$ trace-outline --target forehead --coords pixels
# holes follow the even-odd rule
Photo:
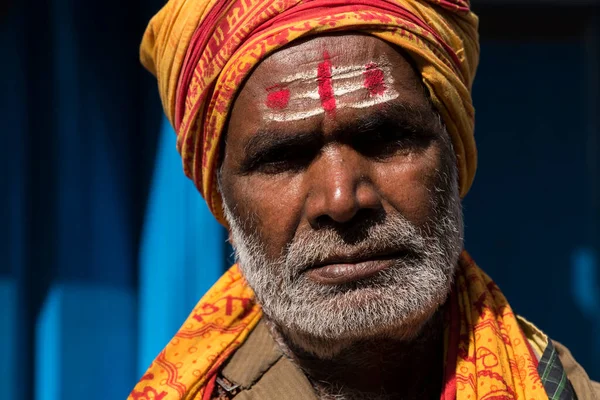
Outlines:
[[[341,35],[330,35],[315,37],[305,41],[293,44],[274,53],[261,62],[255,69],[247,81],[244,89],[254,90],[259,89],[267,83],[283,81],[290,81],[290,83],[301,84],[307,77],[316,78],[318,71],[314,68],[322,63],[327,54],[333,66],[342,67],[342,72],[353,66],[360,67],[378,61],[393,66],[394,73],[400,77],[417,79],[415,73],[405,55],[392,45],[380,39],[372,36],[352,33]]]
[[[395,102],[420,108],[428,105],[421,82],[406,56],[395,47],[376,37],[358,34],[344,34],[315,37],[279,50],[268,57],[257,66],[241,88],[232,110],[228,135],[247,134],[269,125],[287,129],[312,129],[317,125],[334,125],[356,117],[388,102]]]

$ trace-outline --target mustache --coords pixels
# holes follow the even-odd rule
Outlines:
[[[405,257],[416,257],[427,250],[427,237],[422,234],[421,230],[399,214],[388,214],[383,218],[376,219],[355,229],[353,234],[348,235],[348,232],[332,227],[328,227],[317,230],[305,231],[295,236],[286,248],[281,261],[286,265],[288,271],[295,275],[315,266],[326,263],[330,260],[357,260],[395,253],[403,253]],[[356,240],[358,234],[361,240]]]

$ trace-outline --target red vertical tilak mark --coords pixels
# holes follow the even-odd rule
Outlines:
[[[326,50],[323,55],[324,61],[318,65],[317,70],[318,91],[323,109],[328,113],[332,113],[336,107],[336,100],[335,100],[332,82],[332,65],[329,54]]]
[[[279,85],[276,85],[266,89],[268,93],[266,101],[266,106],[271,109],[285,109],[288,105],[290,97],[290,93],[289,89],[280,87]]]
[[[384,77],[384,72],[374,62],[370,62],[370,63],[366,65],[366,70],[363,75],[364,75],[364,86],[369,92],[370,96],[381,95],[385,92],[386,88]]]

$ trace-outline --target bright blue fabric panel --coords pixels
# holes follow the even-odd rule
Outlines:
[[[135,297],[132,291],[104,285],[73,283],[65,283],[52,286],[36,323],[35,400],[81,399],[92,400],[125,399],[135,382],[135,359],[132,353],[136,343],[135,314]]]
[[[586,318],[590,323],[591,336],[595,338],[589,345],[588,351],[592,360],[595,360],[595,370],[587,370],[589,374],[597,373],[600,368],[600,334],[600,284],[599,267],[597,255],[595,251],[588,247],[583,247],[575,251],[572,257],[571,277],[571,292],[578,309]]]
[[[582,248],[575,251],[572,258],[572,294],[579,309],[589,318],[600,323],[600,291],[597,260],[595,252],[589,248]]]
[[[173,336],[201,297],[223,272],[226,236],[225,231],[215,220],[193,183],[183,175],[181,159],[175,147],[176,137],[166,118],[161,133],[154,175],[149,198],[140,254],[139,293],[139,311],[138,374],[142,375],[151,362]]]

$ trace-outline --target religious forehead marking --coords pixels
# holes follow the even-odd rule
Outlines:
[[[285,109],[289,103],[290,95],[290,90],[280,85],[275,85],[268,88],[267,89],[268,94],[267,95],[266,106],[271,109]]]
[[[336,66],[332,64],[329,54],[324,52],[322,61],[314,71],[306,71],[289,75],[283,78],[280,83],[266,89],[267,93],[265,104],[269,111],[265,118],[274,121],[294,121],[325,113],[333,115],[338,108],[365,108],[393,100],[399,96],[398,92],[392,87],[394,82],[389,63],[383,58],[376,62],[372,61],[365,65],[354,65]],[[285,111],[291,100],[316,100],[306,104],[306,108],[289,112]],[[288,88],[292,84],[301,81],[311,81],[316,83],[313,89],[297,91]],[[365,92],[363,96],[355,96],[361,92]]]

